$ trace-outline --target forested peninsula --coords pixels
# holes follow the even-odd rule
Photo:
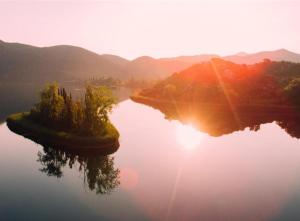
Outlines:
[[[266,59],[258,63],[249,65],[245,64],[238,64],[218,58],[214,58],[207,62],[200,63],[173,75],[159,82],[152,87],[143,90],[131,96],[131,99],[137,102],[145,104],[161,111],[167,119],[175,119],[187,124],[191,123],[201,131],[205,132],[212,136],[220,136],[236,131],[243,130],[248,127],[252,130],[258,130],[261,124],[275,122],[291,136],[299,138],[300,134],[299,124],[300,120],[300,63],[284,62],[286,61],[277,62]]]
[[[200,63],[173,75],[158,83],[154,87],[143,90],[132,96],[132,99],[138,102],[153,105],[172,105],[176,103],[192,105],[201,105],[202,108],[209,107],[208,109],[219,109],[224,112],[226,105],[228,110],[239,112],[262,110],[274,111],[284,109],[296,108],[300,107],[300,101],[299,97],[300,89],[300,63],[284,62],[277,62],[266,59],[258,63],[249,65],[245,64],[238,64],[218,58],[214,58],[207,62]]]

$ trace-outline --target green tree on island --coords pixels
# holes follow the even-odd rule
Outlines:
[[[40,93],[40,100],[31,111],[30,116],[35,120],[46,126],[67,130],[71,130],[91,135],[101,134],[109,122],[108,114],[109,114],[116,103],[116,100],[111,91],[107,87],[103,86],[98,87],[87,85],[85,95],[83,100],[73,100],[71,93],[68,96],[64,88],[59,88],[57,82],[46,86]]]
[[[112,96],[112,92],[106,87],[97,87],[97,88],[90,85],[89,84],[86,88],[86,92],[84,102],[85,100],[85,107],[84,111],[85,115],[85,125],[89,132],[92,133],[99,131],[108,121],[108,115],[111,111],[113,107],[116,102],[116,99]]]

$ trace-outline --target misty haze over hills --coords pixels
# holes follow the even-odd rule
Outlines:
[[[119,56],[106,54],[100,55],[82,48],[68,45],[61,45],[49,47],[38,47],[16,43],[9,43],[0,41],[0,80],[5,81],[12,81],[29,82],[64,81],[78,79],[86,80],[93,77],[97,78],[103,76],[117,78],[123,80],[134,78],[148,80],[165,78],[175,72],[178,72],[191,66],[196,63],[207,61],[215,57],[219,57],[240,64],[250,64],[259,62],[266,58],[275,61],[281,61],[300,62],[300,55],[283,49],[272,51],[261,52],[252,54],[242,53],[223,57],[213,54],[189,56],[183,56],[168,58],[161,58],[157,59],[146,56],[140,57],[130,61]]]

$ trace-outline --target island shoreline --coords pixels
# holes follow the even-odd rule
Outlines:
[[[109,154],[113,153],[118,150],[119,146],[119,134],[116,128],[112,124],[110,125],[113,129],[114,133],[104,137],[90,136],[82,136],[68,132],[61,131],[57,131],[53,129],[48,128],[40,124],[35,122],[28,117],[30,113],[25,112],[9,115],[6,120],[7,126],[11,131],[31,140],[39,144],[44,145],[76,151],[93,152],[101,153],[105,154]]]

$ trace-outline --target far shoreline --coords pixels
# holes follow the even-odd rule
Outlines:
[[[219,110],[219,112],[226,112],[226,110],[231,111],[228,104],[224,104],[220,103],[218,104],[210,102],[196,102],[185,101],[187,102],[173,100],[159,99],[151,98],[139,95],[133,95],[129,97],[134,102],[143,104],[148,105],[154,108],[167,107],[172,107],[183,105],[193,105],[194,107],[198,107],[205,111],[210,111],[211,109],[215,110]],[[276,114],[296,115],[300,115],[299,111],[300,107],[294,105],[290,105],[268,104],[260,103],[262,104],[243,104],[232,106],[238,112],[242,112],[246,114],[259,114],[260,110],[264,114],[268,113],[269,114]]]

